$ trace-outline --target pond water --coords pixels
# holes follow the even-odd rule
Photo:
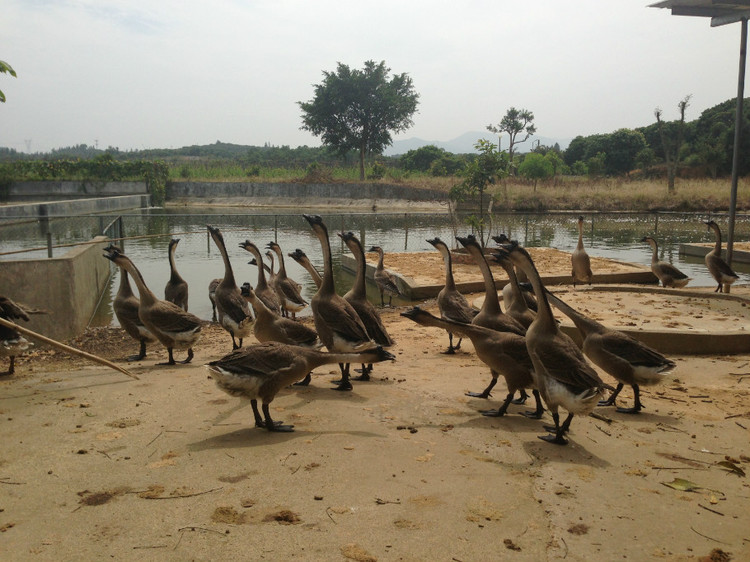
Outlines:
[[[190,311],[204,319],[212,317],[206,289],[211,280],[223,276],[223,266],[220,254],[208,235],[206,225],[218,226],[223,233],[238,284],[249,280],[254,286],[257,279],[257,268],[246,263],[253,257],[238,245],[247,238],[261,248],[274,239],[286,254],[301,248],[318,268],[322,270],[322,256],[319,244],[301,213],[290,213],[288,209],[250,213],[244,210],[191,207],[141,210],[122,215],[123,248],[142,273],[149,287],[160,297],[169,276],[167,250],[170,237],[180,238],[176,254],[177,269],[190,286]],[[666,213],[618,213],[586,215],[584,242],[589,255],[642,264],[650,264],[651,250],[640,238],[652,234],[659,242],[659,258],[673,263],[692,278],[691,286],[710,286],[714,284],[701,259],[679,255],[679,243],[714,241],[703,223],[709,215]],[[342,253],[349,252],[335,233],[343,230],[355,232],[366,248],[377,244],[384,248],[388,268],[388,252],[437,252],[425,240],[436,236],[453,245],[455,236],[470,233],[472,228],[460,219],[456,225],[448,214],[390,213],[333,213],[326,209],[304,209],[306,213],[320,213],[328,227],[335,267],[337,291],[342,294],[349,289],[354,278],[338,267]],[[6,255],[1,259],[45,258],[47,231],[54,245],[88,240],[100,233],[116,216],[98,216],[73,217],[5,226],[0,229],[0,253],[14,250],[40,248],[26,253]],[[501,232],[529,247],[552,247],[571,252],[577,244],[577,213],[544,213],[540,214],[496,214],[493,218],[493,233]],[[116,272],[93,320],[92,325],[117,324],[110,306],[118,287],[120,274]],[[285,261],[288,275],[303,285],[303,296],[308,299],[317,291],[309,274],[288,257]],[[735,241],[750,241],[750,217],[738,215],[735,230]],[[723,215],[711,215],[726,234],[727,218]],[[750,273],[750,267],[734,264],[737,272]],[[373,302],[380,298],[376,289],[370,287]],[[68,248],[54,248],[54,255],[62,255]]]

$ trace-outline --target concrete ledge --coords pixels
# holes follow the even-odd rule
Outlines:
[[[50,314],[32,315],[29,322],[20,321],[23,326],[59,341],[64,341],[80,334],[87,326],[96,309],[99,299],[110,279],[110,262],[103,257],[103,250],[108,239],[102,236],[94,239],[97,243],[76,247],[60,257],[34,260],[3,260],[0,265],[0,285],[3,295],[32,307],[47,310]]]
[[[14,182],[8,189],[7,196],[9,201],[46,201],[62,199],[121,196],[126,195],[147,195],[148,191],[146,183],[142,181],[99,181],[95,182],[73,181],[30,181],[26,182]]]
[[[124,210],[150,207],[150,195],[128,195],[124,196],[72,200],[38,203],[16,204],[0,206],[0,219],[11,221],[15,219],[20,221],[27,220],[35,220],[41,218],[50,218],[58,216],[90,214],[118,212]]]
[[[705,257],[714,247],[715,243],[709,243],[705,244],[679,244],[679,254],[698,257]],[[733,262],[740,263],[750,263],[750,252],[733,248]],[[722,249],[722,255],[725,259],[727,254],[725,246]]]

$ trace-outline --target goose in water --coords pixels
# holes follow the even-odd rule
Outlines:
[[[584,217],[579,215],[577,224],[578,226],[578,240],[576,248],[571,254],[572,274],[573,286],[575,287],[576,283],[586,283],[590,285],[593,279],[593,275],[590,264],[590,259],[584,248],[583,239],[583,229]]]
[[[686,286],[691,279],[685,274],[671,264],[658,259],[658,243],[653,237],[647,236],[640,241],[650,244],[652,249],[651,270],[661,283],[663,287],[681,288]]]
[[[218,228],[206,225],[211,237],[221,253],[225,270],[224,277],[217,287],[215,292],[216,306],[218,314],[218,321],[231,336],[233,350],[242,347],[243,339],[252,333],[254,319],[248,303],[242,296],[239,288],[236,283],[231,264],[229,260],[223,236]],[[240,341],[238,345],[235,337]]]
[[[561,332],[554,317],[539,274],[528,252],[518,244],[512,242],[504,249],[500,249],[498,253],[508,252],[513,263],[525,272],[533,288],[539,308],[536,318],[526,332],[526,345],[533,364],[535,385],[552,414],[554,426],[544,427],[552,433],[539,438],[552,443],[563,445],[568,444],[565,435],[569,428],[574,415],[589,415],[603,397],[604,388],[608,388],[595,371],[587,362],[582,352],[571,338]],[[561,425],[558,409],[561,405],[569,414]]]
[[[338,234],[355,257],[357,264],[357,270],[356,277],[351,289],[342,297],[352,305],[363,323],[370,338],[376,343],[386,348],[391,346],[395,343],[388,333],[377,310],[367,298],[366,285],[366,263],[364,250],[358,238],[351,232]],[[370,380],[371,365],[362,365],[362,374],[358,377],[354,377],[354,380]]]
[[[258,267],[257,281],[256,286],[254,291],[258,298],[264,303],[268,310],[276,314],[281,314],[281,302],[276,292],[267,281],[265,265],[263,261],[261,253],[258,247],[247,239],[245,242],[240,243],[240,246],[254,256],[254,265]]]
[[[291,314],[292,319],[296,318],[296,314],[304,309],[308,304],[306,300],[300,295],[301,286],[295,281],[287,276],[283,254],[279,245],[275,242],[271,242],[266,246],[277,255],[278,263],[278,270],[273,280],[275,290],[280,300],[282,312],[285,316]]]
[[[388,306],[391,306],[393,296],[401,294],[394,276],[384,268],[384,250],[378,245],[370,247],[369,252],[376,252],[378,255],[378,260],[374,276],[375,283],[379,290],[381,299],[381,306],[385,307],[384,296],[386,292],[389,296],[389,301]]]
[[[465,297],[457,290],[454,279],[452,269],[452,259],[449,248],[443,241],[436,237],[427,241],[440,252],[444,260],[445,272],[445,284],[437,296],[437,302],[442,318],[460,323],[471,323],[479,311],[471,307]],[[461,340],[460,336],[457,345],[453,347],[453,334],[449,330],[449,348],[443,353],[450,354],[454,354],[456,350],[460,349]]]
[[[175,265],[175,254],[179,239],[171,239],[169,243],[168,255],[170,270],[170,278],[165,287],[165,300],[172,302],[187,311],[188,309],[188,284],[179,274]]]
[[[710,273],[719,285],[714,292],[729,292],[729,286],[740,278],[732,269],[730,265],[723,259],[721,251],[722,242],[720,229],[717,223],[712,220],[705,222],[709,229],[713,230],[715,235],[715,248],[705,255],[705,263]]]
[[[327,228],[319,215],[303,215],[309,224],[320,243],[324,260],[324,269],[323,280],[318,290],[311,300],[311,306],[316,329],[321,340],[330,352],[343,353],[355,353],[373,349],[379,346],[371,340],[361,319],[350,303],[336,293],[333,272],[332,258]],[[340,363],[342,377],[336,390],[346,391],[352,389],[349,374],[349,362]]]
[[[168,354],[168,362],[159,364],[173,365],[177,363],[174,359],[173,350],[187,349],[187,358],[179,363],[189,363],[194,356],[193,347],[201,335],[201,320],[196,316],[188,312],[171,302],[158,299],[154,293],[148,288],[140,272],[130,259],[116,248],[111,246],[106,248],[104,256],[121,268],[126,270],[136,284],[140,295],[138,314],[141,321],[155,338],[167,348]]]
[[[284,425],[272,419],[269,410],[269,405],[281,389],[303,378],[315,368],[327,364],[358,362],[372,363],[395,359],[392,355],[378,346],[358,352],[342,353],[328,353],[314,349],[275,342],[267,342],[252,345],[239,349],[216,361],[211,362],[206,366],[220,389],[231,395],[250,399],[256,426],[272,431],[289,432],[293,431],[293,425]],[[258,411],[257,400],[261,399],[263,416]]]
[[[19,355],[33,345],[14,328],[3,325],[0,325],[0,357],[9,357],[9,367],[7,371],[0,374],[0,376],[11,375],[15,373],[15,357]],[[43,314],[45,311],[34,309],[20,304],[5,296],[0,296],[0,317],[7,321],[15,323],[18,320],[30,321],[28,314]]]
[[[473,324],[459,323],[437,317],[417,307],[401,313],[401,315],[423,326],[432,326],[454,332],[470,339],[480,360],[490,368],[493,381],[487,390],[487,396],[501,374],[505,378],[508,392],[503,404],[496,410],[481,411],[482,415],[497,417],[504,415],[516,391],[534,387],[533,366],[526,345],[525,337],[511,332],[501,332]],[[536,411],[524,413],[530,417],[541,418],[544,410],[538,391],[534,388],[533,393],[536,400]]]
[[[546,293],[552,304],[571,319],[581,334],[583,341],[583,352],[594,363],[618,381],[617,387],[607,400],[600,402],[598,406],[610,406],[615,404],[615,400],[625,384],[630,385],[634,393],[634,406],[630,408],[616,408],[619,413],[638,414],[643,407],[640,398],[640,386],[654,385],[664,381],[666,375],[675,369],[676,364],[655,350],[622,332],[609,328],[577,311],[548,290]]]

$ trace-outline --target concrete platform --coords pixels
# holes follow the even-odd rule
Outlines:
[[[695,243],[691,244],[679,244],[679,253],[682,255],[693,256],[702,258],[714,248],[715,243],[708,243],[700,244]],[[736,242],[733,246],[733,263],[743,263],[750,264],[750,249],[748,249],[748,243],[737,244]],[[722,247],[722,256],[726,259],[726,248],[724,244]]]

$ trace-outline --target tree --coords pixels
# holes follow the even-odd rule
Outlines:
[[[687,95],[683,100],[678,103],[678,108],[680,112],[680,118],[679,122],[664,123],[661,118],[663,113],[660,108],[656,108],[654,112],[657,121],[658,129],[664,153],[665,164],[667,169],[668,185],[668,193],[673,194],[675,190],[675,180],[680,158],[680,151],[683,144],[685,133],[685,111],[689,104],[691,95]]]
[[[499,135],[506,132],[509,136],[509,147],[508,149],[509,161],[512,167],[513,159],[513,150],[515,145],[526,141],[532,135],[537,131],[533,122],[534,116],[531,111],[524,109],[519,110],[511,106],[502,119],[499,125],[487,125],[487,130]],[[518,140],[518,135],[526,133],[522,139]],[[500,151],[500,145],[497,150]]]
[[[7,63],[1,60],[0,61],[0,73],[8,73],[15,78],[17,75],[14,69]],[[4,103],[7,100],[4,94],[0,89],[0,102]]]
[[[379,64],[370,60],[365,62],[363,70],[353,69],[339,62],[335,72],[323,71],[324,79],[322,83],[314,86],[314,98],[307,102],[297,102],[302,110],[303,129],[321,137],[324,144],[343,154],[351,150],[357,150],[359,154],[360,180],[365,179],[365,154],[379,154],[392,143],[391,132],[401,132],[413,125],[412,116],[416,111],[419,95],[414,91],[412,79],[405,73],[388,78],[390,71],[382,60]]]
[[[555,170],[552,162],[540,153],[528,153],[519,166],[518,171],[521,176],[529,180],[533,180],[534,192],[536,192],[537,182],[540,180],[545,180],[553,176]]]

